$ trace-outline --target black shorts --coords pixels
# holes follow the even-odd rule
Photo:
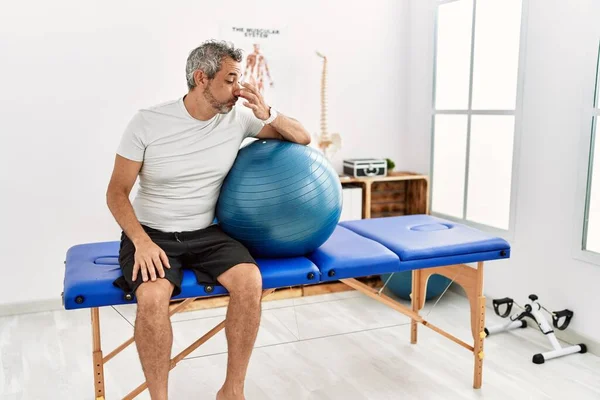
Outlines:
[[[171,268],[164,268],[165,276],[174,286],[173,296],[180,294],[183,275],[183,269],[191,269],[194,273],[199,284],[214,285],[218,284],[217,278],[223,273],[237,264],[246,263],[258,265],[245,246],[225,233],[217,224],[199,230],[183,232],[164,232],[142,225],[143,228],[153,242],[157,244],[167,255]],[[135,282],[132,281],[135,247],[132,242],[123,231],[121,238],[119,260],[123,276],[113,283],[128,293],[135,293],[136,289],[143,281],[142,275],[139,271]]]

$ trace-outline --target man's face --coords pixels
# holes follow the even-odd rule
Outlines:
[[[237,94],[240,88],[239,82],[241,77],[241,64],[230,58],[226,58],[223,62],[219,71],[212,80],[209,81],[203,92],[205,98],[218,113],[225,114],[231,111],[235,104],[238,98]]]

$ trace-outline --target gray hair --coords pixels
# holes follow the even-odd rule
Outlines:
[[[227,57],[231,58],[237,62],[242,62],[242,49],[236,49],[232,43],[222,41],[210,40],[203,43],[198,47],[191,51],[188,57],[186,65],[186,76],[188,89],[191,90],[196,86],[194,79],[194,71],[201,70],[206,74],[209,79],[213,79],[221,67],[222,60]]]

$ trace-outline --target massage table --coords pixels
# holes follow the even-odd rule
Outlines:
[[[306,256],[275,259],[257,259],[263,280],[263,299],[277,289],[335,281],[339,281],[396,310],[411,318],[411,343],[417,343],[417,328],[420,323],[474,353],[473,387],[477,389],[482,386],[483,349],[485,334],[485,299],[483,292],[483,262],[510,258],[510,246],[506,241],[465,225],[428,215],[408,215],[339,222],[332,234],[324,244]],[[104,399],[104,365],[134,341],[133,337],[105,356],[102,351],[99,315],[99,307],[135,303],[135,296],[116,287],[112,283],[122,275],[118,263],[119,241],[75,245],[67,250],[65,265],[63,303],[66,310],[90,308],[91,313],[95,399]],[[469,344],[425,320],[418,312],[424,307],[427,281],[432,274],[443,275],[462,286],[470,303],[471,325],[473,344]],[[412,291],[410,308],[356,278],[391,273],[412,270]],[[183,309],[196,298],[211,296],[227,295],[227,291],[220,285],[200,285],[191,270],[185,270],[181,293],[173,298],[170,307],[170,316]],[[225,327],[223,321],[171,360],[171,370],[180,361]],[[124,398],[132,399],[147,388],[143,383]]]

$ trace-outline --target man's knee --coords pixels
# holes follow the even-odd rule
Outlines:
[[[136,293],[138,309],[138,313],[142,313],[150,315],[160,315],[168,312],[168,308],[174,287],[172,283],[166,279],[158,279],[155,281],[148,281],[143,283],[137,288]]]
[[[221,275],[218,279],[220,282],[228,291],[232,295],[244,297],[260,298],[262,293],[262,277],[258,268],[255,264],[247,263],[239,264],[231,268]]]

